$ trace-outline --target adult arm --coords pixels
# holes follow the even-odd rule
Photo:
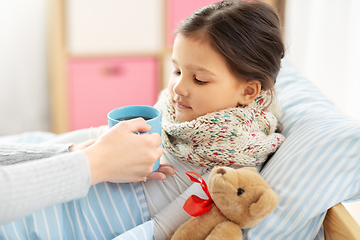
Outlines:
[[[2,143],[0,146],[0,165],[9,165],[27,161],[29,161],[46,158],[68,152],[69,146],[72,144],[40,144],[6,143]]]
[[[36,161],[25,162],[17,164],[4,166],[0,166],[0,224],[19,218],[46,207],[86,196],[91,184],[91,177],[89,163],[86,156],[82,151],[72,153],[64,154]]]
[[[81,129],[57,135],[57,136],[50,140],[44,143],[37,144],[17,143],[0,143],[0,165],[8,165],[28,161],[36,160],[50,157],[70,151],[74,151],[78,149],[83,149],[91,144],[109,129],[105,124],[104,126],[87,128],[88,129]]]
[[[91,184],[95,184],[106,181],[119,183],[124,182],[141,181],[152,171],[155,161],[162,155],[163,151],[160,145],[161,139],[160,134],[154,133],[139,135],[133,133],[137,131],[146,132],[150,130],[151,126],[147,124],[144,119],[136,119],[119,123],[104,134],[91,145],[80,151],[76,151],[72,153],[62,154],[54,157],[33,161],[4,166],[0,166],[0,223],[4,223],[26,215],[46,207],[59,203],[82,197],[86,195]]]

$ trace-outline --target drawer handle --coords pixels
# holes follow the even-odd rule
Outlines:
[[[123,72],[122,68],[121,68],[117,66],[108,66],[110,67],[106,67],[102,69],[102,73],[107,76],[112,76],[121,75]]]

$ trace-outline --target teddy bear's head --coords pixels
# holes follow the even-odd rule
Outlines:
[[[230,220],[238,224],[242,228],[249,228],[258,224],[275,209],[278,203],[278,196],[270,187],[266,181],[257,172],[255,168],[241,168],[236,170],[228,167],[215,167],[212,171],[209,178],[209,192],[215,204],[222,214]]]

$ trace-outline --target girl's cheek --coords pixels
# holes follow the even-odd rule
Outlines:
[[[168,95],[170,99],[173,99],[174,93],[172,89],[173,89],[173,86],[168,85],[168,90],[167,88],[168,92]]]
[[[174,94],[174,90],[173,92],[174,87],[176,84],[176,79],[170,78],[168,85],[168,90],[169,94],[173,95]]]
[[[168,93],[170,94],[174,91],[172,90],[173,88],[173,84],[172,86],[169,82],[167,89],[168,89]]]
[[[170,89],[172,92],[172,88],[173,88],[175,83],[173,79],[172,78],[171,76],[168,82],[168,86],[167,86],[170,92]]]

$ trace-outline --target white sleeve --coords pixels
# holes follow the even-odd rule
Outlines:
[[[16,143],[0,143],[0,165],[9,165],[28,161],[37,160],[68,152],[69,144],[38,144]]]
[[[84,142],[90,139],[96,139],[98,138],[107,131],[108,131],[109,127],[107,125],[103,125],[103,126],[87,128],[88,129],[81,129],[70,132],[64,133],[59,135],[53,139],[45,143],[57,144],[61,144],[70,143],[75,144]]]
[[[196,195],[204,199],[208,199],[208,198],[202,189],[199,183],[193,183],[189,188],[173,201],[159,212],[153,219],[155,222],[155,240],[162,240],[166,239],[168,235],[172,234],[179,226],[192,217],[183,210],[183,206],[187,198],[192,195]],[[207,183],[210,172],[207,172],[202,176]]]
[[[91,184],[91,178],[90,167],[86,155],[81,151],[71,153],[67,153],[39,160],[4,166],[0,166],[0,225],[11,221],[52,205],[68,201],[86,196]]]

